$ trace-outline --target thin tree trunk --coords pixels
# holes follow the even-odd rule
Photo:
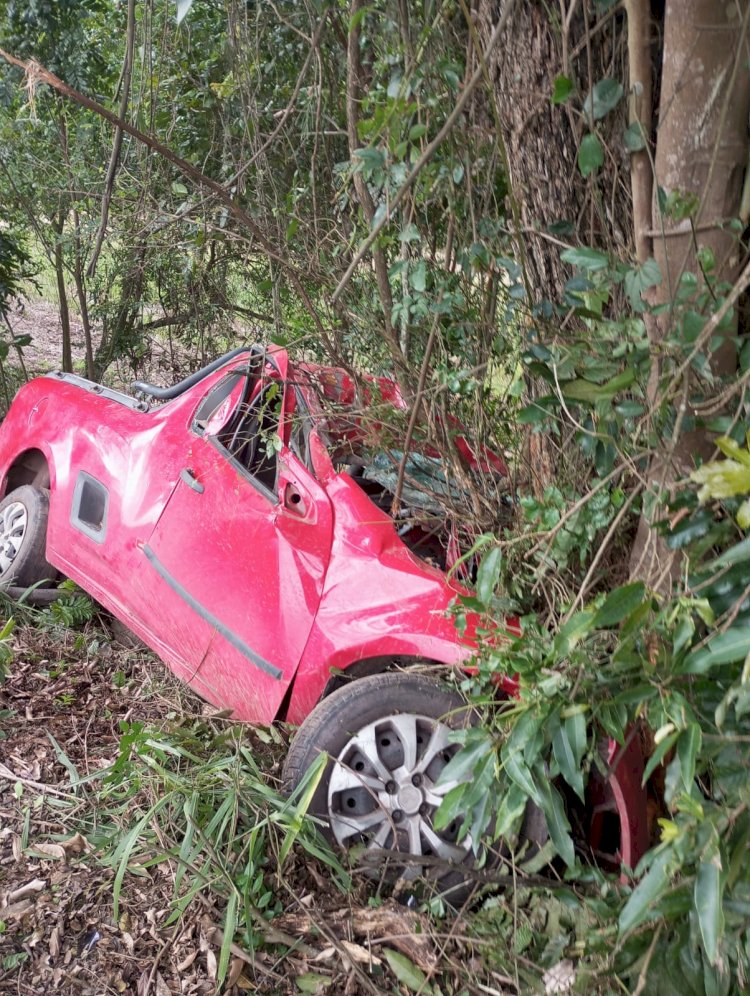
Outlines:
[[[62,243],[62,236],[64,229],[64,213],[60,212],[52,221],[52,226],[56,236],[54,246],[54,263],[58,296],[58,302],[62,334],[62,368],[64,372],[72,372],[73,368],[72,357],[70,317],[66,287]]]
[[[92,336],[87,303],[87,295],[82,260],[82,249],[80,235],[80,218],[77,209],[73,209],[73,217],[75,229],[75,246],[74,279],[84,335],[85,349],[86,375],[89,379],[94,380],[96,376]]]
[[[74,228],[74,278],[78,302],[84,334],[85,348],[86,376],[90,379],[94,379],[95,371],[91,330],[87,302],[87,295],[83,270],[83,260],[80,219],[80,215],[76,205],[78,198],[76,191],[73,172],[70,161],[67,128],[65,116],[61,113],[59,119],[59,125],[63,154],[67,170],[69,195],[71,199]]]

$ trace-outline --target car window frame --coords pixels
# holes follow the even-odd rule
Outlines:
[[[279,420],[281,447],[276,454],[276,482],[278,486],[279,462],[283,459],[285,451],[295,458],[296,462],[310,474],[313,479],[317,478],[312,461],[310,439],[314,426],[311,413],[301,391],[289,378],[283,379],[261,371],[235,369],[229,371],[213,385],[200,400],[191,418],[190,429],[193,434],[200,437],[217,451],[228,464],[260,494],[274,506],[281,504],[277,486],[275,491],[271,489],[245,467],[218,437],[218,433],[225,427],[236,412],[236,408],[230,413],[220,429],[209,435],[207,427],[198,422],[197,415],[211,394],[228,381],[243,376],[254,380],[249,396],[257,398],[256,387],[263,379],[274,380],[282,386],[282,405]],[[292,436],[292,421],[295,417],[300,418],[302,425],[301,429],[304,439],[305,455],[298,453],[285,439],[285,426],[289,423],[289,443]],[[287,392],[290,388],[294,393],[295,404],[292,412],[287,409]],[[225,397],[229,397],[235,388],[231,388]],[[262,384],[259,391],[266,390]],[[280,373],[274,364],[275,372]]]

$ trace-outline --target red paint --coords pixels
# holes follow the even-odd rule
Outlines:
[[[442,572],[417,558],[400,540],[392,520],[374,505],[350,475],[338,472],[327,447],[332,436],[346,443],[364,430],[348,408],[358,399],[354,383],[344,371],[308,365],[291,366],[285,351],[273,347],[250,396],[243,397],[245,378],[228,383],[227,374],[247,368],[251,353],[235,357],[173,400],[150,411],[140,411],[83,383],[44,375],[22,388],[0,430],[0,480],[5,494],[9,472],[25,451],[40,449],[49,465],[51,493],[47,559],[123,621],[206,699],[246,721],[271,723],[287,700],[286,718],[298,724],[316,706],[335,670],[366,659],[398,656],[452,665],[464,664],[472,655],[476,618],[471,618],[462,640],[446,612],[459,590]],[[277,477],[260,487],[216,443],[231,432],[232,418],[275,382],[281,407]],[[106,533],[98,543],[72,520],[74,490],[81,471],[108,489]],[[634,865],[642,845],[640,830],[628,821],[641,788],[627,775],[624,757],[610,783],[623,821],[623,859]],[[360,386],[358,402],[406,407],[396,384],[384,378],[365,377]],[[503,459],[485,448],[474,451],[450,418],[457,445],[471,467],[507,474]],[[325,422],[318,401],[321,394],[342,406],[340,423]],[[221,383],[229,384],[224,400],[207,413],[201,407],[207,395]],[[516,691],[512,676],[500,682],[508,694]],[[518,620],[507,620],[508,631],[519,635]]]

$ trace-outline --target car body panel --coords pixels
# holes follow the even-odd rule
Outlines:
[[[0,470],[4,488],[10,465],[21,451],[39,447],[50,464],[49,561],[121,619],[204,697],[243,720],[270,723],[277,715],[293,678],[298,674],[287,715],[298,722],[322,695],[334,668],[342,669],[364,658],[400,655],[455,664],[471,656],[471,646],[460,642],[446,611],[458,592],[440,571],[417,559],[400,540],[391,522],[346,475],[335,473],[317,430],[310,431],[309,448],[316,475],[283,443],[275,496],[254,486],[207,437],[221,428],[233,403],[230,395],[201,436],[193,424],[195,413],[211,390],[246,359],[240,356],[180,396],[153,411],[137,411],[128,397],[104,397],[81,386],[80,379],[38,378],[21,391],[0,431]],[[82,473],[107,489],[106,533],[98,538],[83,532],[71,517],[75,488]],[[277,375],[288,374],[286,354],[276,350],[272,355]],[[35,410],[31,426],[23,426],[22,413]]]

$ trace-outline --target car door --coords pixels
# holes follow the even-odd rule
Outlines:
[[[227,375],[229,379],[213,388],[218,405],[209,396],[201,402],[193,418],[191,442],[179,480],[144,550],[151,567],[171,594],[177,593],[191,609],[199,625],[209,624],[211,634],[191,681],[197,691],[218,707],[232,710],[235,718],[266,723],[274,718],[295,672],[318,609],[331,550],[332,514],[329,499],[306,465],[304,413],[292,386],[286,387],[279,371],[266,366],[261,375]]]

